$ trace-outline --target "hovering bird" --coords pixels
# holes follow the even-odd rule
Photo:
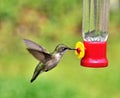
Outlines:
[[[38,61],[39,59],[39,63],[36,67],[33,74],[31,81],[31,84],[37,77],[37,76],[43,72],[46,72],[54,68],[59,62],[64,53],[68,50],[75,50],[77,49],[73,49],[63,44],[58,44],[52,53],[47,52],[47,50],[41,46],[34,42],[30,40],[26,39],[24,39],[24,41],[27,47],[27,49]]]

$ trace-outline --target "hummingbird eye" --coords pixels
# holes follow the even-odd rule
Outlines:
[[[62,52],[66,50],[64,47],[61,47],[57,50],[60,52]]]
[[[59,52],[63,52],[69,48],[63,44],[60,44],[54,49]]]
[[[62,49],[60,50],[64,51],[68,48],[62,47]]]

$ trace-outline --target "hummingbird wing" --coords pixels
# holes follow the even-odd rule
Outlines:
[[[34,42],[30,40],[26,39],[24,39],[24,41],[28,49],[33,49],[41,51],[47,52],[46,49]]]
[[[52,58],[51,54],[49,54],[45,52],[33,49],[31,49],[27,48],[27,49],[35,58],[43,63],[47,61]]]

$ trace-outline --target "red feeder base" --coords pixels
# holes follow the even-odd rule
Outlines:
[[[85,55],[83,59],[82,57],[81,64],[82,66],[89,67],[98,68],[103,67],[107,67],[108,65],[108,61],[106,57],[106,42],[89,42],[85,41],[84,43],[85,49]]]

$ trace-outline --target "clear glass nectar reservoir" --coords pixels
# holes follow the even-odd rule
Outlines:
[[[83,29],[82,34],[84,41],[97,42],[103,42],[107,40],[108,34],[108,28],[109,12],[109,1],[111,0],[83,0]]]

